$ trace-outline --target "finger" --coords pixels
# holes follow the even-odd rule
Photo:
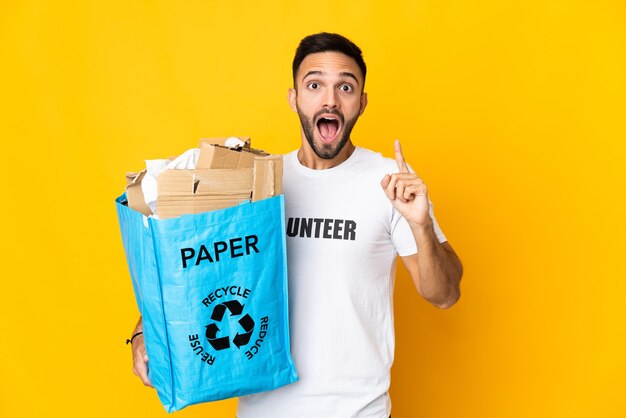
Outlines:
[[[401,173],[409,173],[409,170],[407,165],[404,159],[400,142],[397,138],[394,143],[395,154],[395,158],[398,168]]]
[[[420,196],[426,196],[427,194],[427,188],[425,184],[421,183],[422,184],[418,184],[407,186],[404,190],[404,198],[408,200],[413,200],[415,197]]]
[[[140,372],[139,376],[141,380],[144,385],[152,388],[154,387],[148,377],[147,372],[147,368],[144,370],[146,371]]]
[[[407,203],[407,201],[404,196],[405,194],[405,190],[407,183],[403,180],[398,178],[395,184],[395,194],[397,199],[403,203]]]
[[[149,379],[146,373],[145,377],[142,378],[142,381],[145,386],[152,388],[154,388],[154,387]]]
[[[411,201],[415,199],[415,194],[416,186],[412,185],[405,187],[403,194],[403,198],[407,201]]]
[[[405,191],[406,188],[415,184],[422,184],[421,180],[416,174],[412,173],[395,173],[390,176],[390,180],[387,186],[387,190],[389,190],[388,196],[390,196],[392,193],[394,197],[389,198],[393,200],[395,198],[399,199],[401,202],[405,203],[410,199],[407,199],[407,194]]]
[[[386,174],[383,178],[380,183],[383,188],[386,188],[391,179],[391,176],[388,174]]]
[[[135,367],[134,367],[133,371],[140,379],[145,386],[153,387],[148,377],[148,371],[147,364],[142,361],[135,363]]]
[[[395,189],[391,184],[392,178],[393,177],[388,174],[383,177],[383,178],[380,183],[387,197],[391,200],[395,199]]]
[[[403,191],[398,189],[400,180],[397,175],[398,174],[394,174],[389,177],[391,178],[389,183],[386,188],[389,199],[392,200],[398,199],[398,198],[402,192]]]

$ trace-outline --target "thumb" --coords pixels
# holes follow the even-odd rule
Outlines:
[[[391,180],[391,176],[387,173],[383,178],[380,183],[383,190],[388,198],[391,200],[395,199],[395,189],[390,190],[388,186],[390,185]]]

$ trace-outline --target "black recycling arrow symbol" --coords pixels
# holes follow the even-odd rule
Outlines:
[[[213,320],[219,322],[222,320],[226,308],[223,304],[219,304],[214,307],[211,318]]]
[[[231,316],[239,315],[243,312],[244,305],[240,304],[240,302],[236,300],[231,300],[233,301],[228,301],[223,303],[223,305],[226,305],[231,313]]]
[[[255,326],[254,320],[247,314],[246,314],[238,321],[242,327],[246,332],[251,332],[254,328],[254,324]]]
[[[235,337],[233,338],[233,342],[238,349],[242,346],[248,344],[252,334],[253,329],[255,324],[252,318],[247,314],[241,318],[238,322],[246,332],[241,334],[237,333]]]
[[[242,313],[244,305],[240,304],[237,300],[230,301],[224,302],[215,306],[212,314],[211,319],[215,321],[220,322],[223,318],[226,308],[231,312],[231,316],[238,315]]]
[[[222,350],[230,347],[229,337],[223,337],[217,338],[217,334],[219,331],[219,327],[213,323],[206,326],[207,329],[205,334],[207,339],[211,345],[215,350]]]

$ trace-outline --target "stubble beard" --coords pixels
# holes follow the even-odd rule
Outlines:
[[[308,143],[318,157],[322,159],[333,159],[339,154],[350,138],[351,132],[358,119],[359,115],[357,115],[353,118],[346,121],[342,113],[336,110],[322,110],[318,112],[311,118],[304,114],[296,104],[297,113],[300,119],[301,125]],[[334,147],[332,144],[316,144],[315,139],[314,132],[316,128],[314,122],[318,115],[324,113],[331,113],[341,118],[343,131],[339,141],[338,141]]]

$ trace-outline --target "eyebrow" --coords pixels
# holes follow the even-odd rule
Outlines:
[[[344,77],[348,77],[354,79],[358,86],[359,82],[356,77],[353,73],[347,72],[340,72],[339,75]],[[324,75],[324,72],[320,71],[309,71],[303,78],[303,80],[310,76],[311,75]]]

